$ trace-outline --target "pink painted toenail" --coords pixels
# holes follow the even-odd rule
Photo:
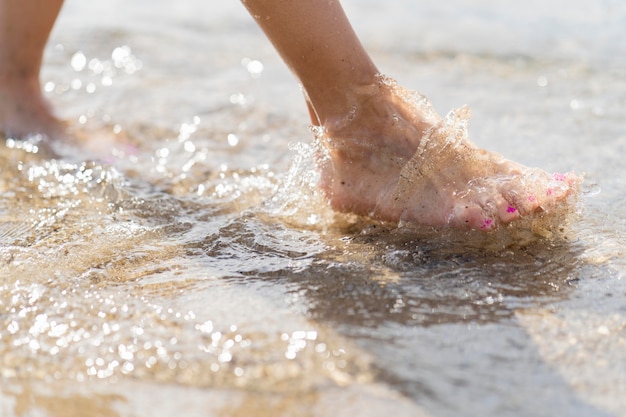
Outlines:
[[[511,206],[508,206],[507,211],[509,213],[513,213],[517,211],[517,209]]]
[[[567,177],[563,174],[559,173],[554,173],[553,176],[554,179],[558,181],[564,181],[566,178]]]
[[[549,188],[546,193],[548,196],[552,195],[554,190],[551,188]]]
[[[535,202],[536,200],[537,199],[533,196],[529,196],[528,199],[530,202]]]
[[[483,229],[489,229],[493,222],[493,219],[485,219],[482,226],[480,227]]]

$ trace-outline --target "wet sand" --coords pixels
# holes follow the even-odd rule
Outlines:
[[[238,2],[218,6],[190,0],[173,4],[145,1],[91,5],[68,0],[47,52],[43,78],[49,98],[85,141],[85,148],[67,147],[55,158],[24,143],[7,141],[0,151],[0,373],[0,415],[5,416],[168,416],[172,415],[377,416],[390,412],[400,416],[626,416],[626,280],[624,186],[626,64],[621,37],[626,10],[619,2],[509,5],[459,2],[428,6],[402,0],[383,6],[376,2],[346,2],[347,10],[381,70],[427,95],[440,113],[467,103],[474,112],[469,135],[476,143],[525,164],[559,172],[573,170],[587,175],[579,212],[559,239],[514,246],[489,245],[460,236],[442,236],[331,213],[316,189],[306,112],[296,83]]]

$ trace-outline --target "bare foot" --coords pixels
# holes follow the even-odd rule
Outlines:
[[[322,173],[322,187],[334,209],[388,221],[407,221],[423,225],[485,230],[491,230],[510,223],[516,219],[549,213],[567,205],[568,196],[576,193],[580,180],[575,174],[549,174],[542,170],[528,168],[476,147],[467,137],[469,110],[465,107],[450,113],[443,120],[436,114],[428,100],[421,95],[401,88],[391,79],[381,76],[378,84],[360,94],[349,116],[333,121],[314,131],[323,151],[319,163]]]
[[[122,147],[126,153],[134,152],[125,135],[105,130],[90,132],[70,128],[67,123],[61,121],[54,116],[50,106],[39,90],[39,84],[35,81],[3,82],[0,77],[0,138],[12,139],[37,146],[36,149],[48,157],[56,157],[80,149],[80,157],[108,162],[112,161],[111,149]]]
[[[37,82],[13,82],[0,80],[0,133],[9,138],[22,139],[34,135],[42,135],[51,139],[55,139],[62,136],[65,130],[63,124],[53,115],[49,106],[41,93]]]

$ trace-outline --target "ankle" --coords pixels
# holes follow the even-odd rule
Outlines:
[[[378,74],[368,69],[359,71],[353,70],[347,74],[343,73],[332,79],[320,79],[311,85],[303,84],[304,90],[308,102],[315,116],[311,119],[318,121],[319,126],[325,126],[354,113],[355,107],[359,107],[362,102],[372,96],[377,94],[378,84],[379,86]]]
[[[387,93],[381,91],[381,86],[376,77],[366,82],[356,83],[346,86],[330,88],[322,94],[317,95],[309,98],[310,106],[317,117],[318,124],[329,131],[337,131],[356,123],[357,123],[371,103]]]
[[[33,96],[42,96],[41,91],[41,84],[37,75],[20,74],[0,71],[0,93],[17,97],[22,96],[32,97]]]
[[[372,133],[376,132],[381,137],[404,126],[410,126],[412,130],[416,128],[422,134],[438,121],[439,117],[432,108],[429,101],[418,93],[408,91],[401,87],[393,79],[377,73],[372,82],[353,87],[345,97],[345,103],[344,108],[334,107],[335,112],[327,115],[323,126],[329,134],[341,134],[349,132],[355,133],[361,131]]]

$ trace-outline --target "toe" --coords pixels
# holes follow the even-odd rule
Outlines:
[[[497,213],[499,220],[503,223],[509,223],[519,218],[520,216],[520,211],[513,205],[507,201],[503,197],[499,203],[498,202],[497,209]]]
[[[471,204],[457,204],[453,210],[448,222],[450,226],[461,228],[480,230],[490,230],[496,227],[496,223],[492,217],[485,214],[485,210],[480,205],[471,203]]]
[[[547,192],[550,199],[558,200],[566,197],[570,195],[575,189],[579,181],[579,179],[575,174],[571,173],[562,174],[560,173],[554,173],[551,180],[548,185],[548,189]]]

